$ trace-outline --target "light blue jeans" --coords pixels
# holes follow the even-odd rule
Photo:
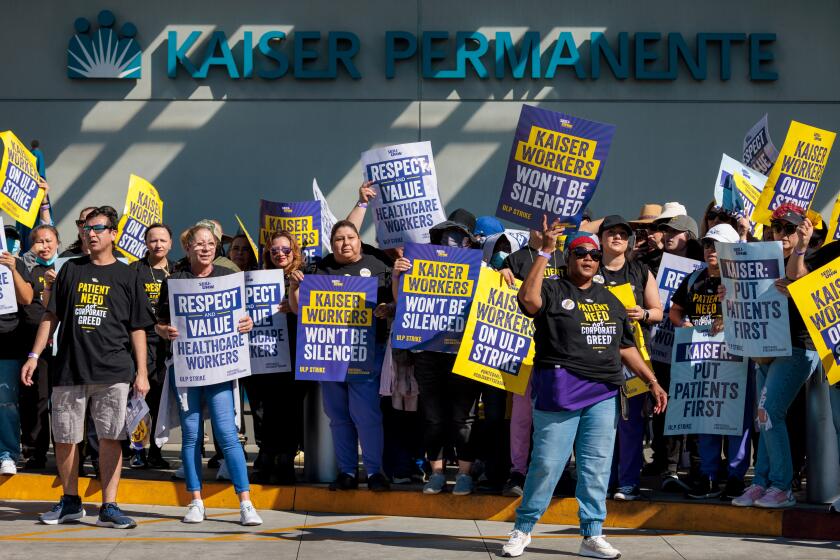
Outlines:
[[[579,505],[580,533],[584,536],[602,535],[602,525],[607,513],[606,498],[617,426],[619,416],[616,396],[579,410],[559,412],[533,411],[533,422],[534,428],[532,457],[526,478],[523,499],[516,511],[515,529],[529,534],[550,503],[553,492],[571,455],[573,444],[575,452],[577,475],[576,497]]]
[[[759,404],[764,397],[764,405],[759,407],[759,420],[762,416],[762,407],[770,422],[770,426],[759,424],[759,441],[753,484],[766,488],[773,487],[783,490],[789,490],[792,484],[793,470],[790,444],[785,420],[788,409],[800,389],[819,364],[819,357],[816,351],[793,347],[791,356],[775,358],[770,364],[759,365],[756,378],[756,397]]]
[[[180,423],[182,432],[182,443],[181,456],[188,491],[199,491],[202,487],[202,459],[201,455],[203,438],[203,407],[205,403],[209,411],[214,437],[218,437],[221,449],[234,486],[234,490],[238,494],[249,490],[247,466],[243,450],[238,438],[238,432],[235,422],[234,394],[231,381],[212,385],[187,388],[188,411],[179,406]],[[176,399],[178,391],[175,385],[175,375],[171,374],[170,390],[174,391]]]
[[[20,372],[23,362],[19,360],[0,360],[0,460],[9,459],[16,461],[19,457],[21,432],[19,410],[19,398]]]

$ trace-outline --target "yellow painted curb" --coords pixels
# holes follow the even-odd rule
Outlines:
[[[251,499],[257,509],[375,515],[504,521],[513,521],[520,500],[492,495],[453,496],[449,494],[432,496],[416,491],[397,491],[374,493],[364,490],[333,492],[322,486],[283,487],[251,485]],[[612,502],[608,503],[608,515],[605,525],[609,527],[782,536],[782,512],[777,510],[744,509],[718,504],[691,504],[676,502]],[[122,479],[117,499],[120,503],[168,506],[186,506],[190,500],[183,482]],[[58,477],[45,475],[20,474],[10,477],[0,477],[0,499],[36,501],[57,501],[62,492]],[[205,483],[201,494],[208,508],[238,508],[238,500],[231,483]],[[578,525],[577,502],[574,498],[554,499],[541,519],[542,523]],[[85,501],[96,502],[101,500],[100,484],[96,479],[84,478],[79,480],[79,492]]]

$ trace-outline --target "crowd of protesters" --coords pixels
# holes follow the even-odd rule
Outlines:
[[[19,230],[8,226],[0,264],[11,271],[19,312],[0,316],[0,474],[45,470],[51,441],[63,490],[60,502],[41,516],[42,523],[57,524],[85,516],[77,482],[87,455],[102,482],[103,498],[98,525],[125,529],[136,525],[115,503],[124,457],[132,468],[169,469],[160,447],[172,427],[181,429],[180,476],[192,498],[183,521],[197,524],[206,518],[202,498],[205,412],[211,421],[217,453],[207,464],[232,483],[241,503],[242,525],[262,523],[250,500],[250,483],[295,485],[295,458],[304,447],[304,400],[315,394],[313,382],[295,381],[292,374],[253,375],[240,381],[200,387],[177,387],[166,369],[171,343],[180,333],[170,322],[168,279],[215,277],[258,268],[283,269],[287,296],[278,309],[287,316],[293,364],[299,287],[307,274],[377,277],[376,354],[380,371],[364,382],[321,382],[322,405],[329,418],[338,470],[331,489],[385,491],[395,484],[422,483],[423,494],[490,492],[522,498],[504,555],[519,556],[529,543],[531,530],[555,495],[574,495],[580,504],[581,555],[613,559],[620,554],[603,536],[607,499],[633,501],[641,496],[642,476],[653,477],[658,490],[681,492],[691,499],[724,499],[739,507],[792,507],[804,474],[804,411],[797,405],[808,377],[821,373],[820,361],[786,285],[840,255],[835,243],[825,245],[825,225],[817,230],[801,208],[786,203],[775,210],[763,239],[782,242],[786,276],[776,286],[788,298],[792,356],[751,361],[742,432],[737,436],[663,435],[671,366],[657,361],[650,369],[632,340],[635,327],[647,332],[664,318],[680,328],[704,325],[723,330],[721,304],[725,296],[715,244],[755,242],[747,218],[710,204],[699,225],[680,203],[645,204],[636,218],[613,214],[595,220],[586,212],[580,230],[569,234],[547,219],[523,244],[496,219],[457,209],[430,230],[431,244],[482,250],[485,264],[509,282],[520,281],[519,306],[534,322],[535,367],[525,396],[514,395],[453,373],[454,354],[392,350],[388,342],[400,276],[413,267],[399,249],[380,250],[362,242],[359,232],[375,190],[366,182],[351,213],[332,228],[329,255],[309,263],[292,232],[272,231],[258,260],[245,235],[225,236],[218,220],[202,219],[177,237],[184,258],[172,259],[174,233],[167,224],[153,224],[144,232],[148,254],[129,266],[120,261],[114,247],[119,216],[111,206],[85,207],[77,219],[78,237],[65,249],[52,220],[48,201],[23,250]],[[706,267],[686,277],[669,303],[661,301],[655,278],[664,253],[705,261]],[[126,446],[125,417],[129,394],[145,396],[153,423],[148,448]],[[597,349],[582,337],[580,301],[599,308],[617,328]],[[622,395],[626,369],[642,380],[650,391],[630,400]],[[638,305],[626,309],[606,287],[630,285]],[[260,450],[249,474],[243,439],[252,437]],[[835,428],[840,432],[840,387],[831,388]],[[254,434],[244,433],[243,392],[253,415]],[[247,316],[238,323],[239,332],[248,333],[254,324]],[[58,257],[72,257],[55,271]],[[451,486],[447,466],[455,467]]]

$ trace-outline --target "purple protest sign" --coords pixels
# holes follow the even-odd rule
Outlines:
[[[615,126],[530,106],[523,105],[518,123],[496,216],[527,227],[541,230],[543,215],[547,215],[550,222],[557,218],[564,226],[577,227],[601,177],[615,130]]]
[[[259,239],[260,255],[272,233],[281,230],[286,230],[294,236],[300,247],[307,264],[314,264],[323,256],[320,236],[321,228],[321,203],[317,201],[294,202],[288,203],[260,200],[259,233]]]
[[[295,373],[295,380],[338,381],[348,381],[368,377],[375,372],[375,325],[373,312],[377,301],[377,278],[366,277],[319,275],[306,275],[300,286]]]
[[[410,243],[405,245],[404,256],[412,262],[412,268],[400,277],[396,314],[392,329],[392,347],[400,349],[426,350],[457,354],[463,334],[481,268],[482,254],[479,250]]]

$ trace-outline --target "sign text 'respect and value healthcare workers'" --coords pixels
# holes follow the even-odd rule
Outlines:
[[[553,80],[559,72],[572,73],[577,80],[600,79],[603,70],[619,80],[669,81],[688,76],[695,80],[709,80],[709,65],[717,66],[720,81],[731,80],[733,60],[740,56],[748,66],[748,78],[753,81],[773,81],[779,78],[773,64],[776,33],[698,33],[690,39],[677,32],[619,32],[609,37],[599,30],[589,34],[587,47],[575,39],[571,31],[560,31],[554,36],[530,30],[516,35],[502,29],[491,35],[475,31],[450,32],[438,30],[424,31],[418,34],[400,29],[384,33],[385,77],[391,80],[399,73],[415,75],[418,61],[423,79],[505,78]],[[294,31],[270,30],[260,33],[246,28],[242,33],[241,48],[221,29],[206,34],[196,29],[188,32],[169,31],[167,37],[167,76],[174,79],[184,72],[194,79],[206,79],[213,68],[226,72],[231,79],[278,79],[288,76],[298,79],[337,79],[340,72],[356,80],[363,76],[356,59],[362,46],[359,35],[348,31]]]

